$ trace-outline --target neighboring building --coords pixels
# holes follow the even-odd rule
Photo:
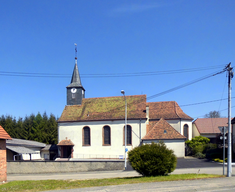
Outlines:
[[[124,142],[125,101],[124,96],[92,98],[85,98],[85,90],[81,83],[77,65],[77,59],[75,65],[72,77],[71,84],[67,88],[67,105],[58,121],[58,138],[59,156],[62,158],[123,158],[125,149]],[[127,149],[130,150],[143,143],[157,142],[159,140],[163,140],[169,148],[173,149],[178,157],[184,157],[184,149],[185,151],[184,140],[192,138],[192,118],[185,114],[175,101],[165,102],[146,102],[146,95],[135,95],[131,96],[125,96],[127,103]],[[164,137],[160,137],[163,133]]]
[[[201,136],[209,138],[211,143],[218,143],[218,140],[221,132],[220,131],[218,127],[222,127],[224,126],[228,127],[228,118],[197,118],[193,123],[193,131],[192,135],[193,137],[197,136]]]
[[[7,160],[39,160],[43,159],[40,154],[41,149],[45,147],[46,145],[46,144],[35,141],[26,140],[20,139],[12,138],[12,140],[7,140],[6,144],[7,152]]]
[[[0,124],[0,182],[6,182],[7,180],[7,164],[6,147],[6,140],[11,140],[11,138],[8,134],[3,128]]]
[[[232,146],[233,149],[234,154],[235,152],[235,117],[231,120],[232,134],[232,144],[233,148]]]
[[[57,145],[53,144],[47,144],[46,147],[42,148],[41,151],[41,157],[45,160],[55,160],[58,156],[58,149]]]

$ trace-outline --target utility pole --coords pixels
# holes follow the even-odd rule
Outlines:
[[[123,94],[125,101],[125,129],[124,130],[125,134],[124,132],[125,147],[125,154],[124,152],[125,156],[124,169],[125,171],[127,168],[127,153],[126,155],[127,151],[127,147],[126,149],[127,143],[127,102],[125,94],[125,91],[123,90],[121,90],[122,95]]]
[[[228,75],[228,143],[227,160],[227,177],[231,177],[232,173],[231,158],[231,79],[233,78],[233,74],[232,70],[233,68],[231,67],[231,63],[229,63],[227,67]]]

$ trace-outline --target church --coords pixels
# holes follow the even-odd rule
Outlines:
[[[140,145],[155,142],[164,141],[168,148],[172,149],[177,157],[185,157],[185,140],[192,139],[192,118],[183,112],[179,105],[175,101],[153,102],[147,102],[146,95],[136,95],[107,97],[85,98],[85,90],[82,85],[77,64],[77,59],[75,56],[75,64],[72,76],[71,83],[66,87],[67,91],[67,104],[64,109],[61,116],[58,121],[58,145],[60,158],[89,159],[89,158],[110,159],[122,159],[125,154],[125,150],[129,151]],[[127,104],[126,150],[125,147],[125,99]]]

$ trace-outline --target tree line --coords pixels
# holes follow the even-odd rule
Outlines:
[[[0,124],[11,137],[14,138],[37,141],[48,144],[57,144],[58,135],[57,130],[57,120],[53,114],[52,115],[51,113],[49,117],[45,112],[42,116],[39,112],[36,116],[33,114],[29,115],[31,116],[26,116],[24,119],[20,117],[17,121],[16,118],[9,115],[2,115],[0,118]]]

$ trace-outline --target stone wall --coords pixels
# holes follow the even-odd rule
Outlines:
[[[25,174],[46,173],[59,173],[76,172],[97,171],[121,170],[125,169],[124,168],[124,161],[122,160],[100,160],[102,161],[96,160],[90,160],[88,161],[15,161],[7,162],[7,173],[10,174]]]
[[[7,176],[6,174],[7,170],[6,155],[6,140],[2,139],[0,139],[0,182],[6,181],[7,180]]]

